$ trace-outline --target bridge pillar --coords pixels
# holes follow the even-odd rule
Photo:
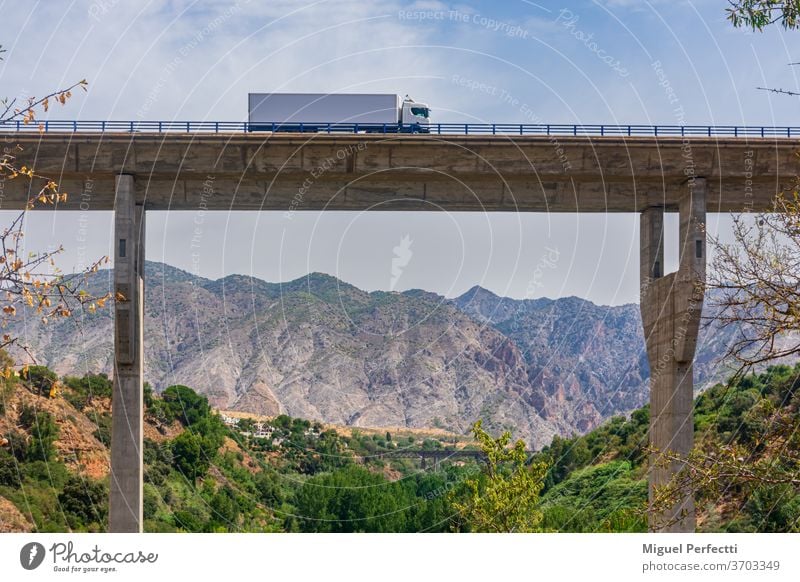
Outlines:
[[[651,531],[668,532],[693,532],[695,527],[693,490],[681,491],[674,505],[663,511],[655,511],[653,505],[655,487],[666,484],[681,468],[682,463],[672,462],[666,465],[659,460],[661,454],[668,451],[683,456],[688,455],[693,446],[693,363],[704,295],[706,260],[706,182],[704,178],[696,178],[688,183],[687,190],[679,201],[679,267],[677,272],[663,275],[664,260],[663,207],[646,208],[641,214],[640,278],[641,288],[640,306],[650,370],[650,444],[654,451],[649,460],[649,527]]]
[[[145,213],[143,205],[135,202],[134,178],[130,175],[118,175],[116,179],[114,249],[114,287],[117,298],[115,302],[115,353],[112,404],[111,471],[110,487],[109,532],[142,532],[143,500],[143,330]]]

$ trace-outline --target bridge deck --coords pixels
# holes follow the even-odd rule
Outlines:
[[[114,176],[123,173],[135,176],[137,202],[143,202],[148,210],[270,210],[287,212],[313,210],[511,211],[564,212],[636,212],[655,204],[675,209],[688,177],[701,176],[708,179],[708,211],[767,210],[773,195],[790,184],[800,172],[796,138],[769,137],[500,135],[425,135],[217,133],[167,133],[51,132],[43,133],[12,132],[1,135],[5,143],[21,144],[20,162],[32,165],[42,174],[59,180],[70,196],[63,209],[114,209]],[[7,180],[0,195],[1,208],[22,208],[29,194],[22,180]]]

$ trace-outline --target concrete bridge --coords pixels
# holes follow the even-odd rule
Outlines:
[[[798,139],[757,136],[744,131],[732,136],[659,136],[657,128],[651,136],[531,135],[415,135],[202,133],[10,132],[2,136],[7,144],[22,144],[21,161],[61,183],[71,197],[57,209],[115,210],[115,288],[128,299],[115,304],[115,360],[111,462],[110,531],[142,531],[142,453],[143,267],[146,210],[250,210],[254,211],[355,210],[515,212],[635,212],[641,215],[640,271],[642,316],[651,371],[651,444],[658,450],[688,454],[693,444],[692,404],[693,400],[692,367],[703,299],[706,262],[706,212],[768,211],[772,198],[800,172],[796,151]],[[662,515],[651,514],[651,529],[661,531],[693,531],[695,522],[692,491],[686,491],[682,500]],[[664,212],[679,212],[679,267],[676,273],[664,274]],[[11,180],[0,191],[1,209],[23,209],[30,193],[20,180]],[[680,466],[657,467],[653,457],[649,489],[668,480]]]
[[[471,459],[479,461],[485,461],[487,456],[483,451],[477,450],[467,450],[461,449],[457,450],[439,449],[432,450],[420,449],[397,449],[376,454],[369,458],[392,459],[417,459],[420,461],[422,470],[426,469],[428,461],[432,461],[434,470],[435,470],[440,462],[444,460]]]

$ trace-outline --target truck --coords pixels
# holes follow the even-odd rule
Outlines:
[[[403,98],[395,94],[249,93],[248,98],[248,131],[300,132],[397,133],[429,133],[430,119],[430,109],[426,104],[417,102],[407,96]]]

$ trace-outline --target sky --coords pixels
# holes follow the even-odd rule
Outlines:
[[[41,95],[85,78],[90,87],[50,114],[50,119],[117,120],[245,120],[248,92],[380,92],[406,94],[430,105],[434,122],[561,123],[796,125],[797,98],[756,90],[760,85],[799,91],[795,33],[774,28],[761,34],[733,28],[726,20],[726,0],[610,0],[554,2],[520,0],[459,2],[375,0],[371,1],[165,1],[76,0],[60,2],[0,2],[0,42],[7,51],[0,65],[0,97]],[[638,302],[638,218],[635,214],[297,213],[288,221],[283,213],[148,213],[146,256],[212,279],[237,272],[276,282],[295,279],[315,270],[328,273],[366,290],[420,288],[453,297],[476,285],[516,298],[579,296],[603,305]],[[28,216],[28,246],[40,249],[63,243],[62,269],[71,270],[110,252],[111,213],[41,213]],[[675,267],[677,221],[668,218],[667,267]],[[709,216],[709,232],[727,236],[729,217]],[[202,223],[202,238],[193,237],[198,220]]]

